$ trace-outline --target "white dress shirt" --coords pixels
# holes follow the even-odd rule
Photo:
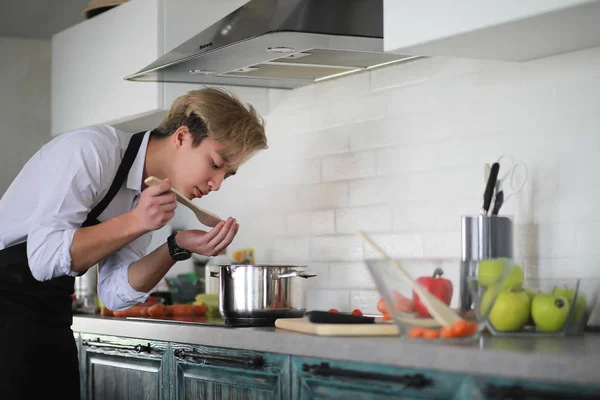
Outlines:
[[[27,254],[32,275],[38,280],[44,281],[64,275],[77,276],[71,269],[70,249],[75,232],[85,220],[88,214],[106,195],[123,157],[132,134],[120,131],[112,127],[103,125],[86,127],[63,134],[50,140],[28,161],[0,200],[0,250],[27,241]],[[146,300],[149,294],[134,290],[128,282],[128,266],[145,255],[151,240],[151,232],[138,238],[98,263],[98,295],[105,306],[112,310],[121,310]],[[143,141],[125,183],[108,206],[97,219],[102,222],[132,210],[137,204],[141,191],[145,157],[150,131],[144,134]]]

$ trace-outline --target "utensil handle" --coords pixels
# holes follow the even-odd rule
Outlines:
[[[496,184],[498,174],[499,170],[499,163],[496,162],[492,165],[489,178],[486,187],[484,194],[484,201],[483,208],[484,214],[487,214],[489,209]]]

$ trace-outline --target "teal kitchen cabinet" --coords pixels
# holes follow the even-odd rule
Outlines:
[[[431,371],[407,369],[389,366],[347,362],[298,357],[292,357],[292,399],[362,399],[366,400],[377,399],[441,399],[445,400],[469,398],[472,382],[470,378],[462,374],[446,373]]]
[[[276,400],[283,399],[289,399],[290,377],[290,357],[286,355],[263,353],[241,350],[179,344],[173,344],[173,365],[174,371],[170,374],[173,377],[171,399],[183,400],[202,399],[233,399],[240,400],[251,399],[255,400],[270,399]]]
[[[550,382],[528,381],[491,377],[475,377],[475,384],[479,394],[478,398],[484,400],[534,399],[532,400],[542,399],[595,400],[600,399],[600,385],[595,387],[560,384]]]
[[[82,390],[82,400],[101,400],[105,399],[118,400],[124,399],[131,400],[143,399],[148,400],[155,400],[169,399],[169,371],[168,364],[169,344],[162,342],[107,336],[80,334],[80,367]]]

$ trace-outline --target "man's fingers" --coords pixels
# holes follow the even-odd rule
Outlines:
[[[157,204],[161,205],[172,204],[177,202],[176,197],[174,193],[168,192],[157,196],[156,197]]]
[[[203,239],[205,239],[205,242],[208,246],[208,243],[216,237],[223,228],[225,224],[226,221],[220,221],[219,223],[203,236]]]
[[[155,186],[151,186],[146,189],[151,196],[158,196],[171,190],[171,183],[168,181]]]
[[[177,204],[175,203],[171,203],[167,204],[161,205],[161,209],[166,212],[174,212],[175,208],[176,210]]]
[[[215,250],[217,254],[223,249],[229,245],[233,240],[239,229],[239,224],[235,223],[229,230],[223,241],[216,246]]]
[[[229,217],[220,231],[216,236],[209,241],[207,241],[208,245],[210,248],[214,248],[223,241],[227,234],[234,224],[234,219],[230,217]]]

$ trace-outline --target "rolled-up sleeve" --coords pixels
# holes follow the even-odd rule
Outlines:
[[[39,189],[38,205],[30,220],[27,242],[27,253],[32,274],[38,281],[44,281],[61,276],[76,276],[77,273],[72,271],[70,250],[75,232],[85,220],[89,212],[104,193],[105,189],[110,183],[115,172],[119,149],[95,132],[83,131],[61,141],[41,154],[40,176],[38,181]]]
[[[148,298],[149,293],[136,291],[131,286],[128,280],[128,266],[145,256],[152,237],[151,233],[147,233],[111,255],[99,263],[98,284],[98,295],[104,306],[113,311],[117,311],[128,308],[138,303],[143,302]]]

